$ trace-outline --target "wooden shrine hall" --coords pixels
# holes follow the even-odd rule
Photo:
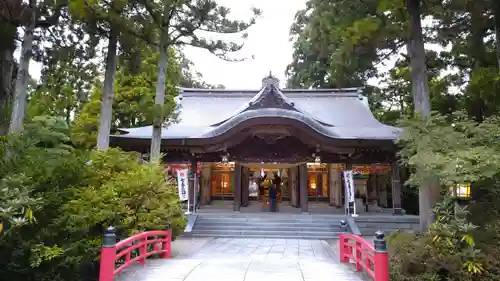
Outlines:
[[[343,169],[353,170],[356,194],[356,204],[359,212],[391,209],[394,214],[402,213],[400,172],[395,157],[397,148],[393,141],[401,134],[401,129],[383,124],[376,120],[368,105],[367,99],[359,88],[339,89],[280,89],[279,80],[271,76],[263,78],[261,90],[194,89],[181,89],[178,98],[179,122],[162,129],[162,151],[165,155],[164,162],[168,169],[190,168],[191,174],[198,174],[198,181],[190,179],[189,188],[192,196],[195,182],[199,182],[202,206],[216,200],[233,200],[235,212],[263,198],[259,180],[268,175],[279,177],[280,187],[279,201],[301,209],[303,213],[308,213],[308,203],[312,200],[337,208],[344,208],[344,192],[342,174]],[[149,150],[152,134],[152,126],[136,128],[124,128],[119,130],[120,134],[110,136],[112,145],[146,154]]]

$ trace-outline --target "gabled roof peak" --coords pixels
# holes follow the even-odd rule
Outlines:
[[[294,106],[294,102],[291,101],[280,91],[278,86],[271,81],[266,81],[270,84],[265,85],[261,91],[256,95],[254,97],[248,104],[244,111],[251,110],[262,108],[280,108],[288,110],[297,111],[297,110]]]

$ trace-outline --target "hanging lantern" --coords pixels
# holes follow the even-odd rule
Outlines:
[[[270,171],[267,173],[267,175],[266,179],[268,180],[272,180],[271,181],[275,179],[274,173]]]
[[[253,178],[257,178],[261,177],[260,172],[259,171],[255,171],[253,174]]]
[[[315,156],[314,163],[317,164],[321,164],[321,160],[320,156]]]
[[[260,173],[261,177],[264,177],[265,175],[264,169],[262,168],[261,167],[261,172]]]
[[[288,177],[288,174],[287,169],[283,169],[282,174],[281,172],[281,177],[286,178]]]

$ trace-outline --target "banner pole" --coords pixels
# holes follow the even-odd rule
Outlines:
[[[345,193],[344,200],[344,205],[346,217],[350,215],[349,200],[349,185],[347,184],[348,180],[347,179],[347,175],[346,170],[343,171],[344,179],[344,189]]]
[[[196,207],[198,190],[197,175],[196,173],[193,178],[194,192],[194,197],[193,195],[194,200],[193,207],[193,213],[196,213]]]
[[[188,180],[187,197],[187,210],[186,214],[191,214],[190,207],[190,194],[189,181],[189,177],[190,175],[188,170],[187,173],[188,176],[187,179]]]

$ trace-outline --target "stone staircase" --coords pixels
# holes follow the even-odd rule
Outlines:
[[[417,230],[419,225],[419,220],[418,216],[412,216],[408,215],[402,216],[397,216],[388,215],[384,216],[361,216],[354,219],[358,228],[362,235],[370,236],[374,234],[376,231],[381,230],[387,235],[391,233],[399,231],[406,232],[412,232]]]
[[[340,227],[340,222],[344,216],[324,215],[311,215],[303,214],[299,215],[289,214],[275,214],[263,213],[261,214],[197,214],[195,219],[190,219],[193,224],[190,233],[184,233],[196,237],[216,237],[239,238],[274,238],[297,239],[336,239],[342,231]]]

